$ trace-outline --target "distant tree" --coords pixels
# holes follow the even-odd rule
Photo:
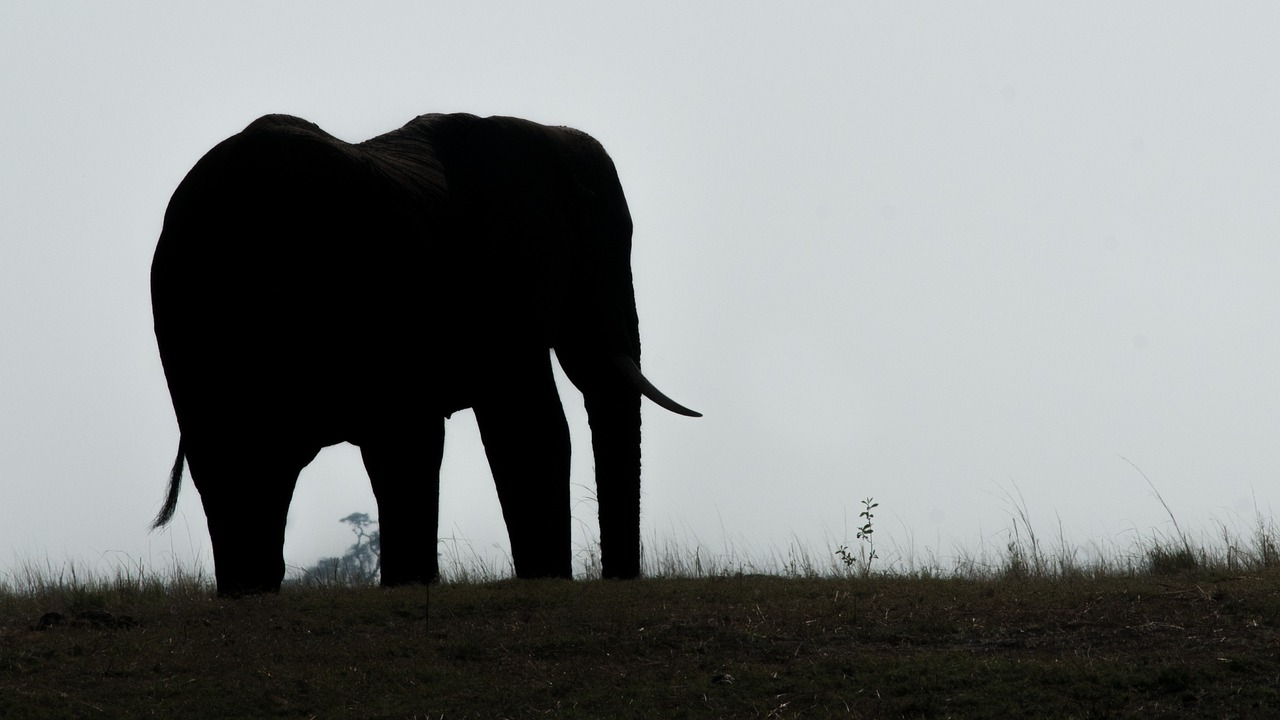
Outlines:
[[[376,529],[377,521],[372,519],[365,513],[353,513],[341,519],[341,522],[350,524],[357,541],[351,546],[343,557],[350,564],[357,568],[362,576],[372,581],[380,574],[380,530]]]
[[[336,582],[346,584],[370,584],[377,581],[380,573],[380,532],[377,528],[378,522],[365,513],[353,513],[339,520],[350,525],[356,540],[341,557],[330,557],[322,558],[313,566],[304,570],[306,576],[319,582]]]

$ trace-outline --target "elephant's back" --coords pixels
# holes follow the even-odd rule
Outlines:
[[[172,196],[152,264],[151,283],[156,335],[174,399],[213,404],[241,402],[250,397],[277,396],[275,407],[292,407],[298,417],[332,414],[352,415],[350,406],[398,369],[375,367],[371,358],[406,363],[411,343],[408,317],[420,285],[411,281],[421,245],[411,237],[419,231],[387,183],[357,148],[332,137],[311,123],[287,116],[265,116],[211,149],[191,170]],[[337,378],[346,378],[340,393],[326,392]]]
[[[335,138],[313,124],[287,115],[268,115],[254,121],[244,131],[218,144],[196,163],[172,196],[152,264],[153,304],[176,303],[188,312],[199,296],[220,298],[219,313],[241,315],[240,321],[264,314],[264,309],[300,306],[297,323],[313,317],[332,322],[332,314],[355,310],[363,297],[386,293],[396,280],[408,277],[421,243],[415,242],[422,229],[398,183],[357,147]]]

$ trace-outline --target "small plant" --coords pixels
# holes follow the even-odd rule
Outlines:
[[[874,515],[871,511],[879,505],[869,496],[861,501],[864,507],[863,511],[859,513],[859,518],[865,521],[856,532],[856,538],[865,543],[865,547],[860,547],[857,556],[846,546],[842,545],[835,553],[847,569],[857,565],[861,565],[861,572],[865,575],[869,573],[872,561],[878,558],[873,540],[873,521]]]

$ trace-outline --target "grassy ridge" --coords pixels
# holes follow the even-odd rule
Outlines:
[[[272,597],[217,601],[203,583],[104,583],[97,587],[0,594],[0,717],[354,717],[358,718],[631,717],[1261,717],[1280,712],[1280,574],[1233,575],[1203,571],[1182,574],[1070,578],[738,577],[621,582],[509,581],[384,591],[373,588],[296,588]]]
[[[21,568],[0,581],[0,718],[133,717],[459,718],[532,717],[1063,717],[1280,717],[1280,551],[1273,523],[1261,520],[1243,536],[1224,530],[1210,542],[1194,541],[1173,523],[1175,533],[1150,535],[1124,552],[1091,553],[1039,539],[1021,508],[1002,546],[943,562],[879,549],[872,543],[873,500],[866,499],[857,541],[834,554],[793,548],[755,562],[673,543],[649,543],[648,580],[634,582],[496,581],[504,572],[447,555],[445,585],[383,591],[307,574],[279,595],[230,601],[216,599],[204,571],[156,574],[141,567],[118,567],[113,577],[88,577],[71,565]]]

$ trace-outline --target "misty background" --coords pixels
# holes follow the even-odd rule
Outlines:
[[[430,111],[509,115],[580,128],[602,141],[617,164],[635,223],[633,260],[646,374],[673,398],[706,414],[692,421],[645,404],[643,535],[749,563],[803,548],[821,563],[853,534],[862,497],[875,496],[880,550],[945,559],[1006,543],[1019,495],[1040,533],[1103,549],[1173,529],[1142,468],[1186,530],[1214,535],[1219,524],[1248,527],[1277,504],[1280,418],[1280,242],[1280,9],[1265,5],[1154,2],[1045,4],[660,2],[626,7],[593,3],[260,3],[230,2],[202,8],[143,2],[5,3],[0,15],[0,572],[26,562],[94,568],[212,563],[199,497],[188,479],[174,524],[149,534],[179,438],[151,328],[148,269],[169,195],[203,152],[266,112],[298,114],[347,141],[366,140]],[[285,560],[295,567],[341,552],[354,539],[339,517],[377,510],[355,447],[335,446],[303,472],[290,514]],[[441,549],[507,563],[505,529],[470,410],[449,420],[442,482]],[[579,394],[561,383],[574,441],[575,544],[581,552],[596,532],[589,440]]]

